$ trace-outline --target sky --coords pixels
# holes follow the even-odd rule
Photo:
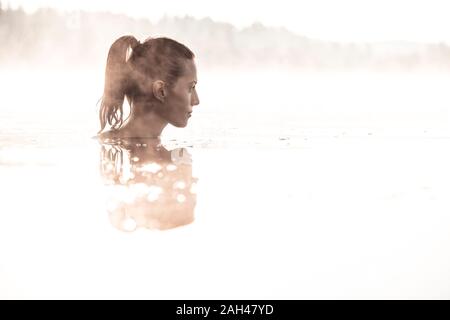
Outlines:
[[[80,9],[90,11],[108,11],[125,14],[135,17],[145,17],[155,22],[164,15],[177,16],[189,15],[198,18],[209,17],[216,21],[231,23],[240,28],[250,25],[255,22],[260,22],[267,26],[284,27],[298,34],[313,38],[328,40],[348,42],[357,41],[394,41],[443,42],[450,43],[450,1],[440,0],[304,0],[251,1],[233,0],[222,1],[194,0],[155,0],[140,1],[136,0],[119,1],[115,0],[1,0],[4,7],[8,3],[13,7],[20,5],[26,10],[30,12],[40,7],[50,7],[66,10]]]

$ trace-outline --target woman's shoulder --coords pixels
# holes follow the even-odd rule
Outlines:
[[[120,138],[117,131],[113,130],[108,131],[102,132],[93,137],[93,139],[95,139],[99,141],[100,142],[105,142],[108,140]]]
[[[102,132],[93,137],[92,138],[97,141],[100,145],[119,145],[125,147],[131,144],[131,140],[123,138],[120,134],[116,131],[111,130],[111,131]]]

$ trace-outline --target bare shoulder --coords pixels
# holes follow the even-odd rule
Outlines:
[[[93,137],[101,142],[103,142],[107,140],[120,138],[117,132],[113,130],[108,131],[104,132],[103,132]]]

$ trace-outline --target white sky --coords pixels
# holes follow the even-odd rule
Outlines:
[[[4,7],[8,2],[14,7],[20,4],[27,10],[33,10],[41,6],[53,7],[66,10],[79,9],[92,11],[103,10],[126,14],[137,17],[145,17],[155,21],[165,14],[172,15],[190,15],[198,18],[209,17],[217,21],[229,22],[239,27],[243,27],[259,21],[268,26],[283,26],[295,32],[309,37],[329,40],[346,41],[372,41],[405,40],[429,42],[444,41],[450,44],[450,0],[440,0],[306,0],[288,0],[254,1],[230,0],[220,2],[208,0],[140,0],[120,0],[18,0],[0,0]]]

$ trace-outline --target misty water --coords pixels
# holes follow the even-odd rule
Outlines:
[[[190,175],[195,183],[195,203],[192,222],[166,230],[139,227],[133,232],[118,230],[107,211],[112,190],[100,176],[100,144],[92,138],[98,129],[97,106],[102,91],[103,71],[83,70],[73,71],[3,70],[0,76],[2,99],[0,107],[0,298],[155,298],[159,299],[396,298],[450,298],[450,116],[449,75],[426,73],[301,73],[250,71],[237,73],[199,70],[198,92],[201,99],[186,129],[167,127],[161,141],[168,150],[185,148],[192,158]]]

